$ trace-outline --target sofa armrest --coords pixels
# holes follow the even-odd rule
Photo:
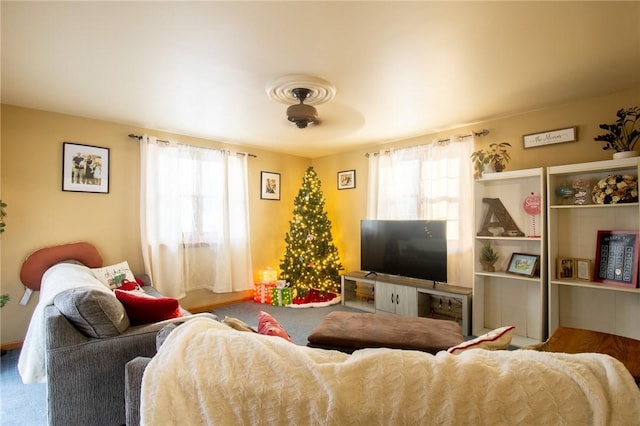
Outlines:
[[[156,337],[159,330],[171,323],[179,323],[203,316],[216,318],[213,314],[206,313],[171,319],[155,323],[131,327],[118,336],[107,338],[89,338],[78,331],[60,312],[53,304],[45,309],[46,350],[45,357],[48,380],[47,385],[49,424],[53,426],[60,425],[84,425],[88,424],[121,425],[125,423],[125,364],[138,356],[151,357],[156,354]]]
[[[144,371],[151,360],[151,358],[143,357],[137,357],[126,364],[125,371],[125,396],[126,418],[126,426],[138,426],[140,423],[141,388]]]

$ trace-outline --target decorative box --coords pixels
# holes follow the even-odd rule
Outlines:
[[[277,285],[273,282],[270,283],[259,283],[255,284],[254,289],[254,301],[258,303],[262,303],[271,304],[272,302],[272,291]]]
[[[286,306],[291,304],[293,299],[292,294],[292,289],[288,287],[282,288],[275,288],[271,290],[271,304],[274,306]]]

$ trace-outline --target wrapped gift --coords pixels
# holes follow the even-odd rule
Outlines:
[[[259,283],[255,284],[254,289],[254,301],[258,303],[262,303],[271,304],[272,302],[272,291],[277,285],[273,282],[269,283]]]
[[[291,304],[293,299],[292,290],[289,286],[289,283],[284,283],[283,281],[279,281],[276,285],[276,288],[272,289],[271,298],[271,304],[274,306],[286,306]]]
[[[271,268],[272,267],[267,267],[266,269],[262,269],[258,271],[258,276],[260,284],[261,283],[271,283],[276,282],[277,278],[277,271]]]

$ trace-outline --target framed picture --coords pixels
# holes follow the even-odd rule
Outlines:
[[[528,277],[533,277],[538,272],[539,260],[540,256],[538,255],[518,253],[513,253],[509,262],[507,270],[508,273],[516,274],[521,275]]]
[[[589,259],[575,259],[575,277],[578,279],[592,281],[593,279],[593,261]]]
[[[596,258],[594,272],[594,281],[625,287],[636,288],[638,284],[638,252],[640,245],[640,231],[624,231],[598,230],[597,237]]]
[[[272,200],[280,200],[281,185],[279,173],[261,171],[261,199]]]
[[[576,270],[575,263],[573,258],[561,258],[563,257],[557,259],[557,275],[556,273],[558,279],[571,279],[575,278],[576,274]]]
[[[109,153],[109,148],[77,144],[63,141],[62,191],[66,191],[100,193],[109,193],[109,172],[110,168]]]
[[[356,187],[356,174],[355,170],[344,171],[338,172],[337,177],[338,190],[348,189],[352,189]]]
[[[577,141],[577,126],[567,128],[552,130],[534,134],[524,135],[523,137],[524,149],[559,143]]]

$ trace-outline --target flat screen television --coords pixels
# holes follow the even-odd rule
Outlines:
[[[438,282],[447,282],[447,253],[446,220],[361,220],[361,270],[372,273],[384,274],[415,278]]]

